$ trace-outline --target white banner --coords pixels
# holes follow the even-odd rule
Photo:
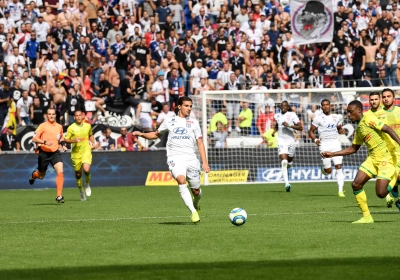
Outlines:
[[[333,17],[332,0],[292,0],[290,3],[292,29],[292,33],[294,37],[294,41],[297,45],[314,43],[331,42],[333,39],[333,32],[334,26]]]

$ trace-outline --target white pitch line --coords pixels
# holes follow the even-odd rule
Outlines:
[[[0,222],[0,225],[15,224],[32,224],[36,223],[71,222],[87,222],[110,221],[114,221],[135,220],[158,219],[187,218],[189,216],[162,216],[158,217],[154,216],[152,217],[139,217],[117,218],[104,218],[80,219],[50,220],[23,221],[16,221]],[[286,212],[276,213],[254,214],[247,214],[250,216],[271,216],[292,215],[315,215],[328,214],[328,215],[332,214],[353,213],[362,213],[359,211],[343,211],[339,212],[296,212],[292,213]],[[377,211],[371,212],[372,214],[391,213],[397,214],[397,212],[389,210],[384,211]],[[206,216],[209,217],[218,217],[216,216]]]

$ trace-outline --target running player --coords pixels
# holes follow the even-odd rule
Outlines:
[[[374,222],[368,207],[366,194],[362,187],[372,178],[376,176],[376,193],[378,197],[383,198],[390,192],[396,181],[395,169],[392,157],[388,150],[386,143],[382,138],[383,134],[382,132],[386,133],[400,145],[400,139],[395,132],[381,121],[374,114],[363,114],[363,106],[360,101],[354,100],[348,104],[347,112],[350,120],[358,122],[358,124],[352,146],[337,152],[322,152],[321,155],[325,158],[331,158],[337,156],[343,156],[352,154],[357,152],[363,143],[365,143],[368,151],[368,157],[362,164],[359,169],[355,178],[352,183],[352,188],[359,206],[363,212],[363,217],[352,223],[360,223],[365,224]]]
[[[202,168],[207,174],[210,170],[206,156],[201,130],[198,121],[190,117],[193,104],[192,99],[188,97],[179,97],[178,104],[179,111],[176,117],[171,117],[164,120],[156,132],[143,133],[136,130],[133,134],[148,139],[157,139],[162,134],[168,132],[167,151],[167,162],[171,173],[173,177],[177,182],[179,187],[179,192],[182,199],[191,212],[191,219],[194,224],[200,221],[199,213],[200,207],[200,200],[202,196],[202,192],[200,188],[200,164],[195,152],[197,143],[198,150],[202,161]],[[187,179],[194,197],[193,200],[186,184]]]
[[[339,133],[344,134],[344,131],[342,127],[342,123],[343,117],[337,114],[331,114],[331,105],[329,100],[325,99],[321,101],[321,107],[323,114],[320,114],[315,117],[309,130],[309,135],[313,140],[319,148],[320,152],[327,151],[332,152],[341,151],[341,146],[338,140]],[[321,170],[324,175],[331,174],[332,170],[331,161],[334,163],[336,171],[336,175],[338,186],[338,193],[339,197],[345,197],[343,189],[344,181],[344,177],[342,167],[342,163],[343,157],[339,155],[338,157],[328,158],[322,158]],[[319,138],[315,137],[314,131],[318,129]]]
[[[279,156],[281,160],[282,172],[285,183],[286,192],[290,192],[291,186],[288,179],[288,168],[290,168],[293,162],[293,158],[295,154],[296,146],[294,130],[302,131],[303,127],[298,117],[291,109],[287,101],[282,101],[281,106],[281,113],[275,114],[276,125],[272,134],[273,138],[278,130],[278,150]]]
[[[91,151],[94,147],[94,136],[92,132],[91,125],[83,121],[82,111],[78,110],[74,112],[74,116],[75,122],[67,128],[67,134],[65,138],[65,143],[72,143],[71,159],[73,168],[74,168],[76,181],[78,188],[79,188],[81,201],[86,201],[86,196],[91,196],[91,192],[90,183],[91,176],[90,169],[92,161],[92,151]],[[82,168],[85,175],[85,191],[83,190],[82,183]]]
[[[385,88],[382,92],[382,102],[384,107],[383,109],[386,113],[386,118],[388,126],[394,130],[399,137],[400,135],[400,108],[394,105],[395,97],[395,93],[389,88]],[[395,150],[394,154],[396,159],[395,166],[397,174],[397,180],[396,185],[393,189],[392,193],[394,196],[398,195],[398,185],[400,182],[400,146],[396,145],[392,140],[392,145],[395,146]],[[395,205],[400,210],[400,200],[398,199]],[[389,200],[388,202],[388,208],[389,206]],[[393,202],[393,197],[392,200]],[[391,203],[390,206],[391,208]]]
[[[38,170],[34,171],[29,179],[31,186],[38,177],[41,181],[45,177],[48,165],[51,164],[56,172],[56,185],[57,191],[56,202],[60,203],[64,203],[64,198],[62,195],[64,181],[63,164],[60,152],[60,149],[66,150],[63,134],[63,127],[55,121],[56,117],[56,110],[50,107],[47,111],[47,121],[39,125],[35,132],[32,142],[36,143],[38,146],[39,157],[38,158]]]
[[[381,94],[378,92],[372,92],[369,96],[369,103],[371,108],[363,114],[372,114],[374,115],[385,124],[389,126],[390,128],[390,126],[387,121],[387,116],[386,118],[387,112],[383,110]],[[389,135],[385,134],[382,134],[384,140],[385,140],[393,159],[394,164],[396,167],[396,163],[397,161],[396,156],[394,152],[396,149],[395,145],[396,146]],[[394,200],[389,193],[386,197],[386,204],[388,208],[391,208],[394,202]]]

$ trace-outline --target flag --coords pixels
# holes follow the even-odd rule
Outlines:
[[[291,18],[292,32],[294,39],[294,43],[298,45],[314,43],[331,42],[333,39],[334,24],[333,19],[333,15],[332,0],[292,0],[290,2]]]

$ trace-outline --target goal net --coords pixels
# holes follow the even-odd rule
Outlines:
[[[217,173],[219,177],[215,178],[205,175],[204,184],[225,183],[283,183],[281,169],[276,140],[270,135],[275,124],[274,115],[280,111],[281,102],[287,99],[293,111],[297,114],[303,125],[304,129],[296,132],[296,139],[297,147],[292,168],[289,169],[289,182],[303,182],[331,180],[336,182],[336,175],[334,171],[329,175],[323,175],[320,170],[321,162],[321,157],[317,146],[308,135],[308,131],[315,116],[322,113],[320,103],[324,98],[331,101],[332,113],[339,114],[343,116],[343,127],[346,133],[339,136],[339,140],[343,148],[351,145],[356,125],[348,119],[346,109],[349,102],[356,99],[363,103],[365,111],[369,109],[369,92],[381,92],[383,88],[326,88],[310,91],[310,89],[276,90],[204,91],[201,95],[193,96],[194,102],[193,110],[202,128],[206,151],[211,169]],[[360,165],[368,155],[364,145],[356,154],[344,157],[343,162],[343,171],[346,181],[352,180],[355,176]],[[400,94],[400,87],[392,87],[396,92]],[[245,121],[240,120],[241,115],[245,117]]]

